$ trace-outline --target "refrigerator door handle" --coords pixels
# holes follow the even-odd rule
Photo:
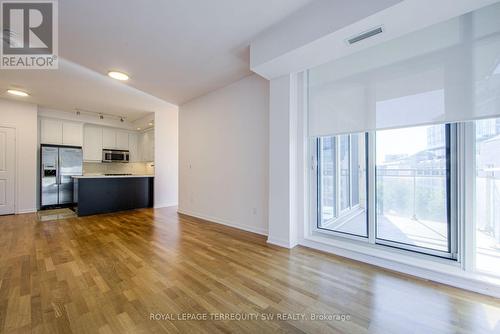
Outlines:
[[[60,156],[59,158],[59,153],[58,154],[58,155],[56,163],[56,184],[59,185],[60,185],[60,173],[59,166],[60,166],[59,162]],[[59,149],[58,151],[59,152]]]
[[[56,181],[58,185],[61,185],[61,175],[60,166],[62,166],[61,151],[60,149],[59,152],[57,166],[57,174]]]

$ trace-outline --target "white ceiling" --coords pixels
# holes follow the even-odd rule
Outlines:
[[[87,0],[83,1],[59,1],[60,21],[60,55],[65,58],[101,73],[113,68],[120,69],[131,74],[132,78],[130,85],[175,104],[181,104],[188,100],[228,84],[249,74],[249,44],[256,35],[310,1],[308,0],[171,0],[164,1],[151,0]]]
[[[59,59],[59,70],[0,70],[0,97],[37,104],[43,107],[73,112],[77,109],[123,116],[132,121],[152,112],[164,110],[169,107],[169,103],[134,88],[64,59]],[[28,98],[12,97],[5,91],[9,88],[17,88],[28,91],[30,95]]]
[[[338,59],[390,40],[461,15],[500,1],[500,0],[383,0],[371,1],[363,0],[349,0],[349,6],[345,5],[345,0],[316,0],[284,20],[255,39],[251,44],[251,70],[270,80],[288,73],[298,72],[333,60]],[[379,26],[383,27],[383,33],[352,45],[346,44],[347,39]]]
[[[86,0],[82,1],[59,1],[59,42],[60,70],[0,70],[0,97],[10,98],[3,93],[7,87],[17,86],[30,92],[29,101],[46,107],[70,111],[77,108],[124,115],[132,119],[142,117],[148,112],[159,110],[166,101],[175,104],[179,104],[228,84],[249,74],[249,44],[254,37],[312,0],[147,0]],[[115,82],[103,75],[110,69],[122,70],[130,74],[132,79],[128,83]]]

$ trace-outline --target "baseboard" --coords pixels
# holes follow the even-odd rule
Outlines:
[[[178,213],[184,214],[190,216],[201,219],[211,222],[231,227],[258,234],[262,235],[267,236],[267,230],[243,224],[236,224],[232,222],[229,222],[219,218],[209,216],[194,212],[186,210],[178,209]]]
[[[299,244],[303,246],[350,259],[412,276],[416,278],[435,282],[474,292],[498,298],[500,298],[500,286],[491,282],[481,280],[477,278],[460,276],[451,272],[444,273],[436,270],[389,260],[374,255],[370,255],[339,247],[337,247],[310,240],[304,239]]]
[[[279,239],[279,238],[268,237],[267,242],[267,243],[285,248],[290,249],[296,246],[298,244],[296,243],[294,244],[289,242],[288,240]]]
[[[178,203],[176,202],[174,203],[159,203],[154,205],[155,210],[157,208],[173,207],[178,205]]]
[[[18,210],[14,213],[17,214],[22,214],[33,213],[37,212],[37,209],[36,208],[32,208],[30,209],[26,209]]]

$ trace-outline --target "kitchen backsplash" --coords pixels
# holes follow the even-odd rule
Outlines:
[[[131,174],[135,174],[154,175],[154,164],[152,163],[137,162],[129,163],[97,163],[83,162],[83,171],[84,175],[93,174],[108,174],[112,173]]]

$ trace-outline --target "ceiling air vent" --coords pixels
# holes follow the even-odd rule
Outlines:
[[[380,27],[378,27],[362,33],[347,40],[348,45],[352,45],[361,41],[379,34],[383,32],[383,29],[381,25]]]

